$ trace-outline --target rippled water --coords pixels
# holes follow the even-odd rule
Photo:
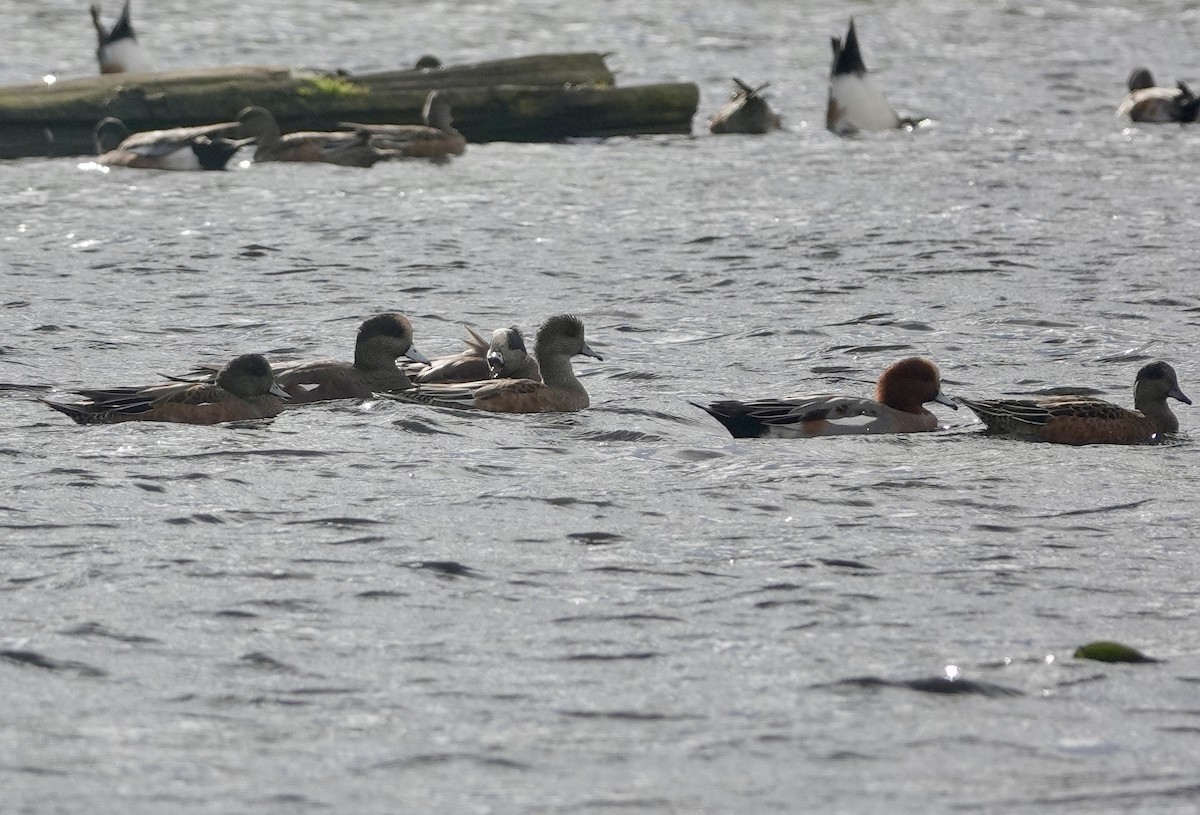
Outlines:
[[[692,78],[702,84],[701,120],[726,97],[730,75],[767,82],[788,129],[764,138],[651,138],[568,145],[476,145],[451,166],[239,167],[225,174],[106,173],[64,159],[5,162],[0,207],[3,254],[0,469],[0,688],[7,703],[0,758],[6,812],[863,812],[1194,812],[1200,740],[1195,445],[1075,449],[983,438],[969,413],[934,406],[946,431],[906,437],[737,442],[685,400],[833,389],[866,393],[878,371],[901,355],[926,354],[942,365],[946,393],[987,396],[1077,385],[1129,405],[1134,371],[1148,358],[1171,360],[1186,391],[1197,394],[1197,130],[1166,126],[1126,129],[1111,115],[1129,68],[1147,61],[1163,83],[1200,79],[1193,57],[1200,12],[1186,2],[1036,6],[929,1],[813,8],[811,4],[259,2],[141,2],[133,21],[162,64],[274,63],[393,68],[428,50],[454,61],[574,48],[609,51],[624,83]],[[240,427],[76,426],[31,399],[45,389],[141,383],[243,353],[348,357],[358,322],[385,308],[409,313],[426,355],[456,351],[466,323],[484,328],[577,311],[605,362],[577,362],[594,407],[574,416],[483,417],[394,403],[316,405]],[[900,108],[935,119],[923,132],[840,141],[822,129],[828,42],[852,11],[876,79]],[[4,1],[0,82],[91,73],[92,35],[83,3]],[[1120,639],[1166,661],[1116,667],[1071,658],[1078,644]],[[1200,414],[1178,407],[1186,435]]]

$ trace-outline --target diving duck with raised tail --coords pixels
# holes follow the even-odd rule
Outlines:
[[[861,53],[853,19],[851,19],[844,40],[836,37],[831,38],[833,56],[829,86],[826,119],[826,128],[837,135],[850,136],[862,131],[882,131],[917,126],[926,120],[899,116],[881,92],[868,77]]]
[[[91,16],[97,35],[98,46],[97,57],[101,74],[133,72],[148,72],[153,70],[152,64],[137,39],[130,21],[130,1],[126,0],[121,15],[111,29],[106,28],[100,20],[100,8],[97,4],[90,7]]]
[[[757,87],[752,87],[734,76],[733,81],[738,89],[731,95],[730,100],[715,113],[708,121],[708,130],[714,134],[743,133],[750,134],[764,134],[781,127],[781,119],[771,108],[761,93],[771,83],[765,83]]]

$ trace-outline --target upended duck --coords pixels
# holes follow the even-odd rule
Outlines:
[[[96,54],[101,74],[132,72],[147,72],[153,70],[152,64],[135,35],[130,19],[130,1],[126,0],[121,15],[111,29],[106,28],[100,20],[100,8],[97,4],[90,7],[91,16],[97,36],[98,45]]]
[[[738,89],[731,96],[728,102],[719,109],[708,121],[708,130],[714,134],[743,133],[750,134],[764,134],[781,127],[781,119],[771,108],[761,93],[771,83],[765,83],[757,87],[752,87],[734,76],[733,81]]]
[[[850,136],[862,131],[879,131],[915,127],[928,120],[920,118],[903,117],[897,114],[880,91],[870,79],[861,54],[853,18],[851,17],[845,39],[831,38],[833,57],[831,70],[826,118],[826,128],[837,135]]]

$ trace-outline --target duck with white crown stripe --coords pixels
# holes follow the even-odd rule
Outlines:
[[[899,116],[878,88],[868,79],[858,42],[853,18],[851,18],[845,39],[831,38],[833,55],[826,120],[827,129],[838,135],[849,136],[862,131],[878,131],[915,127],[927,120]]]
[[[130,2],[126,0],[121,15],[111,29],[106,29],[100,19],[100,8],[97,4],[90,7],[91,14],[98,40],[97,56],[101,74],[133,72],[148,72],[153,70],[153,66],[137,39],[130,21]]]

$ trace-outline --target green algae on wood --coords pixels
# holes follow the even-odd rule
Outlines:
[[[666,83],[618,88],[602,54],[544,54],[426,70],[401,70],[361,74],[323,73],[263,65],[138,74],[118,74],[0,88],[0,158],[92,154],[92,129],[102,117],[117,116],[134,132],[234,120],[243,107],[256,104],[271,110],[284,130],[333,129],[340,120],[370,123],[420,123],[423,103],[430,89],[449,90],[457,128],[471,141],[552,141],[566,138],[690,132],[700,95],[695,83]]]
[[[1095,641],[1079,647],[1074,653],[1074,657],[1078,659],[1085,659],[1113,663],[1154,663],[1159,661],[1144,654],[1136,649],[1114,641]]]

